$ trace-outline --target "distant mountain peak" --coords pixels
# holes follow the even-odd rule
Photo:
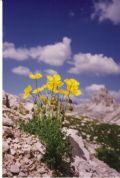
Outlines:
[[[101,103],[105,106],[108,107],[112,105],[117,104],[117,103],[110,94],[108,90],[105,88],[101,88],[101,89],[96,91],[92,97],[91,100],[91,102],[96,104],[96,105]]]

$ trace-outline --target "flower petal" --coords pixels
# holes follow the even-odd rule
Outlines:
[[[24,90],[25,93],[28,93],[32,91],[32,86],[30,85],[28,85]]]
[[[36,74],[29,74],[29,78],[33,79],[37,79],[42,78],[42,74],[38,73]]]

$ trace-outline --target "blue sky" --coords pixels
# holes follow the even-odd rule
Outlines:
[[[104,1],[98,0],[94,1],[86,0],[23,0],[19,1],[13,0],[4,0],[3,5],[3,89],[8,92],[15,94],[22,93],[24,88],[29,84],[33,84],[33,81],[27,78],[28,73],[39,71],[46,76],[48,73],[52,74],[56,72],[62,75],[63,78],[68,77],[68,78],[73,77],[80,81],[83,94],[89,87],[89,91],[106,86],[116,98],[120,98],[120,0],[110,0]]]

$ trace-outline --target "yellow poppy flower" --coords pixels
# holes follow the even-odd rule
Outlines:
[[[81,95],[81,91],[78,89],[74,89],[70,91],[72,92],[71,93],[75,95],[76,96],[77,96]]]
[[[32,92],[35,94],[42,92],[45,88],[46,90],[46,85],[42,85],[44,86],[37,88]]]
[[[23,98],[25,99],[28,98],[29,95],[32,90],[32,89],[31,85],[27,85],[29,86],[24,89],[24,94]]]
[[[61,80],[61,76],[57,74],[52,76],[50,75],[47,76],[48,82],[46,83],[47,89],[52,91],[55,92],[56,92],[56,90],[57,88],[62,86],[63,84],[63,82]]]
[[[42,78],[42,74],[38,73],[36,74],[29,74],[29,78],[33,79],[37,79],[35,80]]]
[[[78,81],[72,78],[70,79],[65,79],[64,81],[67,85],[71,86],[69,85],[79,86],[80,84]]]
[[[69,96],[69,92],[65,90],[61,90],[63,89],[57,91],[57,92],[64,95]]]
[[[64,82],[65,82],[67,86],[67,90],[69,93],[69,95],[72,94],[76,96],[79,96],[81,94],[81,90],[80,92],[79,87],[80,83],[76,80],[71,78],[72,79],[65,79]]]

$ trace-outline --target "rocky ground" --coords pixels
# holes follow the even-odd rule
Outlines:
[[[72,152],[73,161],[72,165],[74,166],[75,170],[79,177],[83,178],[87,178],[108,177],[110,178],[115,177],[120,177],[120,173],[119,173],[115,170],[111,168],[106,164],[103,162],[99,160],[94,156],[95,152],[95,148],[99,146],[98,145],[94,145],[86,142],[82,137],[78,136],[78,135],[77,131],[73,129],[68,129],[67,132],[70,138],[72,147],[73,147]]]
[[[20,119],[26,121],[32,117],[32,104],[26,103],[22,100],[19,108],[19,102],[20,102],[18,98],[12,95],[7,94],[7,98],[5,92],[3,95],[3,177],[53,177],[53,170],[51,170],[40,160],[45,152],[45,148],[42,144],[39,139],[34,136],[27,134],[20,130],[18,122]],[[73,129],[68,129],[64,128],[69,136],[70,141],[72,146],[72,155],[73,161],[71,164],[75,170],[75,175],[82,178],[91,177],[89,178],[96,177],[120,177],[120,173],[113,169],[103,162],[99,160],[95,157],[95,148],[99,145],[94,145],[86,141],[80,136],[78,136],[77,130]]]
[[[17,120],[18,122],[19,117],[16,112],[11,110],[12,109],[7,108],[6,109],[4,105],[3,110],[4,114],[3,115],[3,176],[6,177],[18,176],[19,177],[25,177],[29,176],[34,177],[44,177],[49,176],[49,178],[52,174],[52,171],[48,169],[46,165],[40,161],[42,157],[45,152],[45,148],[44,147],[40,142],[38,138],[22,132],[17,125]]]

